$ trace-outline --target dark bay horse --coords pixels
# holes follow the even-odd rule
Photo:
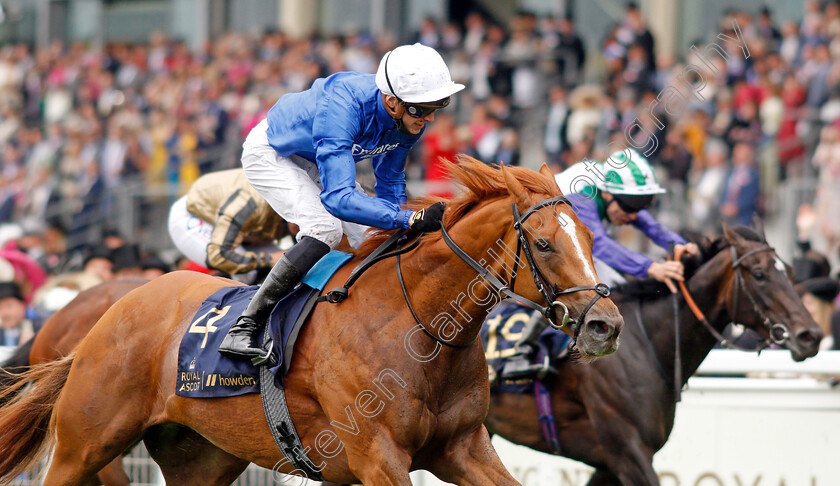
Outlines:
[[[402,273],[408,296],[403,296],[394,265],[380,262],[360,277],[348,300],[336,305],[318,305],[300,335],[292,366],[285,380],[290,411],[309,456],[329,481],[410,485],[408,470],[427,469],[444,480],[458,484],[517,484],[497,457],[483,423],[489,404],[489,387],[481,344],[475,341],[481,322],[498,299],[498,292],[451,248],[442,234],[420,236],[418,247],[402,256]],[[190,399],[174,395],[178,345],[200,303],[217,289],[237,283],[190,272],[177,272],[160,277],[130,292],[109,308],[71,356],[32,368],[19,382],[32,380],[36,384],[0,410],[0,483],[16,476],[52,444],[55,452],[44,484],[80,484],[141,438],[170,483],[229,484],[251,462],[286,473],[293,470],[272,441],[258,394],[218,399]],[[517,262],[523,269],[513,288],[523,299],[540,302],[549,295],[551,310],[563,305],[580,318],[574,324],[578,352],[586,359],[614,352],[623,320],[610,299],[599,299],[591,257],[592,236],[566,204],[538,205],[539,201],[558,200],[559,189],[545,166],[540,174],[520,168],[494,168],[467,158],[451,171],[465,190],[446,210],[444,226],[461,249],[507,283]],[[344,283],[353,266],[351,262],[334,276],[327,288]],[[368,240],[356,261],[390,235],[385,232]],[[529,265],[510,250],[523,240]],[[514,225],[514,215],[531,216],[531,221]],[[406,305],[406,297],[418,315],[417,323]],[[440,346],[443,340],[466,348]],[[423,199],[414,206],[423,208],[431,202]],[[563,293],[573,287],[585,287],[578,292]],[[535,225],[525,234],[523,225]],[[423,334],[424,325],[434,337]]]
[[[627,323],[618,353],[587,365],[566,360],[556,364],[558,373],[553,380],[543,382],[552,392],[552,412],[556,421],[562,455],[586,463],[596,469],[588,485],[627,485],[640,486],[660,484],[652,465],[652,457],[666,443],[674,424],[676,401],[674,386],[676,352],[673,301],[663,286],[660,295],[644,301],[612,293]],[[688,290],[714,329],[720,333],[730,321],[735,320],[769,339],[769,330],[763,321],[785,324],[789,337],[783,341],[795,360],[800,361],[817,353],[822,333],[801,302],[792,285],[787,269],[766,244],[761,228],[738,227],[725,230],[725,237],[701,245],[703,256],[693,263],[685,257]],[[491,399],[491,410],[485,423],[488,430],[516,443],[544,452],[551,452],[542,435],[533,395],[494,393]],[[717,341],[688,308],[685,299],[680,298],[679,311],[682,385],[695,372]],[[732,248],[741,262],[734,269]],[[735,276],[740,273],[741,285]]]

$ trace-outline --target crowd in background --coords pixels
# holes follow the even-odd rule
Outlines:
[[[409,178],[426,180],[426,193],[452,194],[439,160],[465,152],[485,162],[536,165],[546,160],[555,172],[585,158],[603,158],[608,143],[623,139],[625,132],[663,89],[677,84],[676,77],[690,59],[656,54],[656,42],[636,5],[630,4],[599,46],[585,45],[572,19],[540,17],[523,11],[501,26],[478,14],[469,15],[462,25],[426,19],[414,35],[404,38],[358,34],[297,39],[275,31],[255,37],[235,32],[210,40],[198,50],[158,32],[144,44],[111,44],[100,50],[57,42],[42,50],[14,44],[0,47],[0,223],[8,224],[0,245],[0,280],[14,281],[17,288],[0,286],[0,303],[8,296],[25,303],[36,320],[78,290],[115,276],[154,274],[174,268],[175,264],[125,241],[101,223],[91,240],[90,224],[119,218],[112,194],[129,181],[140,181],[148,188],[177,186],[182,192],[203,172],[236,165],[238,149],[249,130],[258,123],[281,94],[307,89],[315,78],[343,70],[374,72],[383,53],[400,43],[419,42],[436,48],[445,56],[455,81],[468,85],[448,109],[439,112],[409,160]],[[728,12],[720,21],[719,30],[694,43],[700,47],[724,34],[734,38],[733,20],[746,41],[750,57],[726,42],[728,59],[716,60],[722,74],[710,78],[699,101],[694,97],[677,116],[654,109],[665,125],[654,130],[658,144],[650,158],[672,193],[667,200],[683,228],[714,233],[720,220],[749,224],[753,215],[777,212],[772,194],[784,181],[808,177],[818,181],[815,196],[804,209],[814,213],[813,234],[834,261],[840,239],[840,219],[830,213],[840,197],[840,2],[806,1],[802,20],[778,23],[770,10]],[[59,296],[49,305],[37,299],[49,290]]]

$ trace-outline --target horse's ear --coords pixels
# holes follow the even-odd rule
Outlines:
[[[763,242],[766,243],[766,237],[764,229],[764,226],[763,222],[757,213],[753,214],[752,226]]]
[[[726,223],[722,223],[722,227],[724,235],[728,242],[732,245],[736,245],[737,243],[738,237],[736,233],[730,229],[730,228]]]
[[[556,190],[558,194],[563,195],[562,191],[560,188],[554,175],[550,169],[544,162],[539,169],[540,173],[551,180],[553,186]]]
[[[526,211],[531,205],[529,193],[521,183],[503,163],[501,163],[500,167],[509,192],[513,198],[521,212]]]

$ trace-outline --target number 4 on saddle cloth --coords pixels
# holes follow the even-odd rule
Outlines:
[[[516,353],[515,345],[521,339],[534,310],[513,301],[504,301],[494,309],[482,325],[480,333],[487,361],[492,391],[515,393],[529,393],[533,391],[537,372],[514,380],[504,379],[502,372],[508,359]],[[537,352],[531,355],[530,360],[535,370],[541,367],[546,367],[555,361],[566,356],[571,338],[566,334],[548,327],[537,338]]]
[[[247,360],[233,360],[219,353],[218,348],[229,329],[246,307],[259,286],[238,286],[222,288],[206,298],[196,313],[181,342],[179,349],[176,394],[183,397],[202,398],[226,397],[260,392],[260,369]],[[352,255],[334,250],[326,255],[304,276],[300,285],[279,302],[272,311],[268,321],[270,339],[273,341],[272,352],[277,364],[269,368],[279,386],[288,369],[294,345],[303,323],[315,304],[315,300],[330,278]]]

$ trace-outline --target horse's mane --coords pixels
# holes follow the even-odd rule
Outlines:
[[[459,195],[452,199],[446,199],[438,197],[423,197],[411,200],[406,204],[404,208],[419,210],[439,201],[447,201],[447,208],[444,220],[444,227],[448,230],[465,214],[478,204],[495,198],[508,197],[509,193],[500,166],[487,164],[461,153],[457,158],[457,163],[445,161],[445,168],[451,181],[462,190]],[[534,193],[552,196],[560,194],[555,183],[540,173],[520,167],[506,166],[505,170],[510,172],[526,189]],[[368,237],[354,253],[358,257],[365,257],[373,251],[397,230],[381,230],[375,229],[370,232]],[[440,238],[440,232],[424,234],[423,238],[428,239]]]
[[[657,301],[672,294],[665,284],[652,278],[632,278],[625,284],[617,286],[613,291],[611,296],[614,301]],[[729,247],[730,243],[723,234],[713,240],[694,234],[689,234],[682,235],[690,242],[696,243],[701,251],[699,256],[684,256],[681,260],[684,266],[684,280],[690,279],[699,268],[710,260],[721,251]],[[764,238],[758,231],[751,227],[738,225],[730,227],[730,231],[746,241],[765,242]]]

